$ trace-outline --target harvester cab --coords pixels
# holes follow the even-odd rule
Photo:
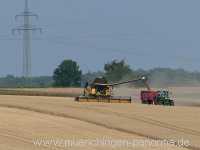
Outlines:
[[[107,81],[104,77],[98,77],[100,78],[96,78],[89,86],[89,83],[87,82],[84,89],[84,95],[82,96],[100,97],[104,97],[111,96],[112,89],[111,88],[113,87],[109,86],[109,85]]]
[[[90,84],[86,83],[84,90],[84,94],[81,96],[75,98],[76,101],[83,102],[101,102],[118,103],[131,103],[131,97],[129,96],[124,97],[120,96],[113,96],[113,88],[116,86],[120,85],[125,84],[142,81],[145,82],[147,79],[147,77],[143,76],[139,78],[138,79],[125,81],[124,82],[112,83],[111,84],[103,77],[97,78]]]

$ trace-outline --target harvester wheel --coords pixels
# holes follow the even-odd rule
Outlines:
[[[149,100],[148,99],[148,104],[151,105],[153,104],[153,101]]]
[[[159,103],[157,99],[153,99],[155,100],[153,101],[154,105],[159,105]]]
[[[174,101],[172,100],[170,100],[170,106],[174,106]]]

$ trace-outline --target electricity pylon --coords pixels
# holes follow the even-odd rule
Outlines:
[[[31,19],[34,17],[34,18],[38,19],[38,15],[31,12],[29,10],[28,0],[25,0],[25,7],[23,12],[15,16],[15,19],[18,20],[20,18],[24,19],[23,20],[23,24],[13,29],[13,34],[17,31],[23,34],[23,63],[22,67],[23,69],[22,76],[26,78],[32,77],[31,76],[31,67],[32,69],[31,60],[31,35],[33,31],[40,31],[41,34],[42,30],[42,29],[36,26],[31,23]]]

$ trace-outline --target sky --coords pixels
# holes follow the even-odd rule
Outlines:
[[[102,70],[105,63],[109,62],[114,59],[124,59],[134,69],[142,68],[143,69],[148,69],[156,67],[160,67],[183,68],[192,71],[200,71],[200,8],[200,0],[29,0],[30,4],[29,6],[31,11],[39,15],[39,20],[32,19],[33,24],[43,28],[42,34],[34,32],[32,36],[32,76],[52,75],[55,68],[65,59],[72,59],[78,62],[81,68],[84,72]],[[16,21],[13,17],[24,10],[24,0],[0,0],[0,52],[0,76],[4,76],[8,74],[12,74],[18,76],[22,75],[22,43],[21,39],[22,35],[18,34],[12,35],[11,30],[20,24],[20,20]]]

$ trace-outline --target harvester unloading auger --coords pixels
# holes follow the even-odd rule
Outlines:
[[[131,103],[131,96],[113,96],[113,89],[115,86],[125,84],[137,82],[142,82],[146,84],[147,77],[146,76],[142,76],[137,79],[121,82],[109,84],[105,78],[97,78],[89,85],[87,82],[84,89],[84,94],[81,96],[75,98],[75,101],[84,102],[100,102],[117,103]]]

